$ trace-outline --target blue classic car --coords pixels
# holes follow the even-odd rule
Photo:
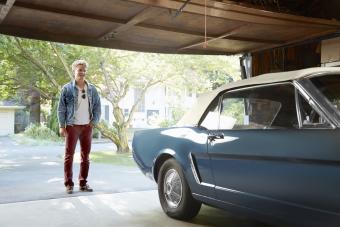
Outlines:
[[[164,211],[168,216],[178,219],[189,219],[198,214],[202,203],[221,208],[233,212],[245,214],[273,223],[288,223],[299,226],[340,227],[340,68],[311,68],[302,70],[280,73],[267,74],[252,78],[231,83],[199,97],[197,104],[182,118],[177,127],[145,130],[136,132],[133,139],[133,157],[143,173],[157,182],[160,202]]]

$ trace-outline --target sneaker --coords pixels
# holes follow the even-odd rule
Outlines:
[[[93,192],[93,189],[87,184],[83,186],[81,186],[79,187],[80,191],[85,192]]]
[[[72,194],[73,192],[73,186],[68,185],[67,187],[66,185],[66,193],[68,194]]]

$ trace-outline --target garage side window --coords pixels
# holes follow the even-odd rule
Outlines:
[[[298,127],[294,96],[294,87],[290,84],[281,84],[279,85],[265,86],[229,92],[223,95],[221,110],[219,121],[219,129],[232,129],[236,130],[249,129],[259,129],[282,128],[291,128]]]

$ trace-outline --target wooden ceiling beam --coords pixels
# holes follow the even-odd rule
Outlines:
[[[120,33],[128,30],[132,27],[144,21],[153,17],[155,17],[165,12],[166,11],[162,8],[149,7],[145,7],[142,11],[138,13],[125,23],[114,29],[102,35],[99,39],[104,40],[112,39],[113,38]]]
[[[15,0],[7,0],[5,4],[1,4],[0,7],[0,23],[4,22],[2,21],[4,20],[11,9],[13,5],[15,2]]]
[[[57,9],[45,6],[30,4],[22,2],[16,2],[14,7],[19,7],[27,9],[57,14],[61,14],[69,16],[77,17],[87,19],[97,20],[119,24],[122,26],[126,25],[131,20],[127,20],[117,19],[109,17],[101,16],[85,13]],[[201,38],[204,37],[204,33],[200,32],[190,31],[178,28],[174,28],[148,24],[142,23],[133,25],[136,27],[167,32],[178,33],[176,34],[182,35],[197,36]],[[272,44],[281,44],[284,42],[280,40],[275,40],[265,39],[267,40],[251,38],[237,37],[232,35],[227,37],[224,37],[224,39],[241,41],[257,43]],[[211,39],[217,38],[212,36],[209,36],[206,38]],[[99,36],[97,40],[101,40],[103,36]]]
[[[223,3],[214,1],[207,1],[210,3],[207,7],[207,16],[220,18],[235,21],[255,24],[266,25],[282,26],[291,27],[300,27],[320,29],[324,29],[337,27],[340,28],[340,22],[318,19],[312,19],[304,17],[289,15],[280,13],[268,12],[270,11],[257,10],[258,13],[250,13],[243,11],[246,9],[237,11],[235,9],[231,10]],[[149,6],[160,7],[172,10],[177,10],[183,3],[183,1],[177,0],[127,0],[125,1],[147,5]],[[205,7],[203,3],[198,1],[188,3],[183,10],[183,13],[189,13],[201,15],[205,15]]]

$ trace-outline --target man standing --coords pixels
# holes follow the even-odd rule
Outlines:
[[[100,98],[96,89],[93,85],[89,83],[85,80],[88,63],[84,60],[75,60],[72,65],[72,69],[74,76],[74,80],[64,85],[62,89],[58,105],[58,118],[60,130],[59,129],[60,135],[65,137],[64,177],[64,184],[66,188],[66,192],[69,194],[73,193],[73,189],[74,185],[73,180],[73,159],[77,142],[79,138],[81,150],[81,158],[79,178],[79,191],[92,192],[92,188],[87,184],[87,180],[89,169],[89,156],[91,148],[92,132],[92,128],[99,122],[101,110]]]

